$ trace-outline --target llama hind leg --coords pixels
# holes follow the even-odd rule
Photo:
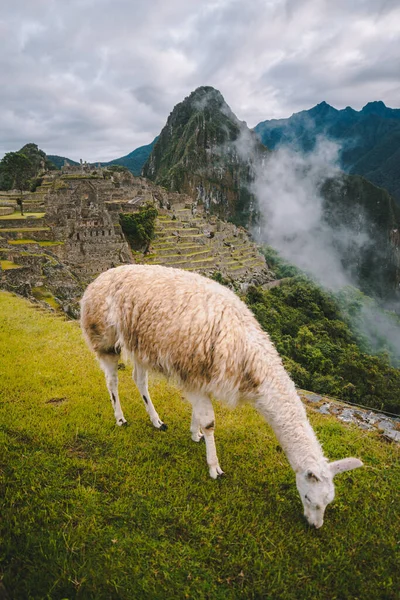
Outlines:
[[[118,362],[119,356],[115,354],[101,354],[99,357],[99,363],[105,375],[107,387],[109,392],[112,405],[117,425],[120,426],[125,425],[127,422],[123,414],[119,399],[118,388]]]
[[[148,372],[146,368],[137,361],[135,359],[135,366],[133,372],[133,378],[138,389],[144,401],[146,410],[149,415],[151,421],[154,426],[158,429],[164,431],[167,429],[167,425],[161,420],[151,400],[148,388]]]
[[[215,419],[214,410],[210,399],[206,394],[196,393],[188,393],[187,396],[193,407],[192,422],[196,427],[200,426],[201,430],[204,435],[206,446],[206,453],[210,476],[214,479],[224,474],[219,464],[216,449],[214,437]],[[193,431],[191,426],[192,436],[193,440]]]

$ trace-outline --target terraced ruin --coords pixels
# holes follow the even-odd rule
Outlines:
[[[211,275],[219,272],[225,278],[234,282],[249,282],[252,278],[255,282],[259,279],[264,281],[267,276],[265,261],[249,238],[246,232],[242,229],[221,221],[215,217],[207,218],[203,212],[198,210],[193,215],[193,208],[178,206],[169,211],[163,211],[159,216],[157,221],[156,234],[150,253],[143,257],[143,262],[147,264],[160,264]]]
[[[17,202],[21,196],[11,193],[0,192],[0,287],[19,294],[33,298],[53,309],[62,310],[76,316],[76,299],[81,292],[82,286],[75,275],[61,262],[53,251],[64,243],[55,239],[53,231],[46,221],[46,207],[45,198],[51,183],[45,183],[39,192],[23,194],[23,215]]]
[[[53,172],[44,177],[42,184],[35,192],[25,192],[22,197],[22,208],[18,202],[21,197],[17,192],[0,192],[0,287],[27,296],[76,316],[79,299],[85,286],[99,273],[111,267],[129,263],[159,264],[198,272],[224,280],[237,288],[251,283],[264,283],[272,279],[264,259],[244,229],[210,215],[189,196],[171,193],[143,178],[134,177],[128,172],[114,173],[105,169],[96,169],[89,173]],[[158,209],[155,236],[146,253],[131,251],[118,220],[120,213],[134,213],[149,202]]]

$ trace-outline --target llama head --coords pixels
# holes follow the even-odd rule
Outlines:
[[[323,523],[324,513],[327,505],[333,501],[335,493],[333,478],[339,473],[360,467],[364,464],[358,459],[354,458],[346,458],[322,466],[318,465],[316,467],[296,474],[296,483],[304,508],[304,515],[310,525],[320,528]]]

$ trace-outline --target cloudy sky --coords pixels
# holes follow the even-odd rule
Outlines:
[[[174,105],[200,85],[211,85],[220,90],[236,115],[251,127],[264,119],[286,117],[300,110],[309,108],[324,100],[339,109],[349,105],[358,110],[371,100],[383,100],[388,106],[400,107],[400,2],[394,0],[13,0],[2,4],[0,16],[0,154],[18,149],[27,142],[36,142],[46,153],[93,161],[117,158],[152,140],[159,133]]]

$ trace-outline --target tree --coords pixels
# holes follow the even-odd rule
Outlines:
[[[3,189],[19,189],[21,192],[28,187],[30,177],[32,177],[34,169],[32,163],[28,157],[21,153],[15,152],[6,153],[0,164],[1,182]]]
[[[144,250],[145,253],[148,252],[149,247],[155,233],[155,223],[158,212],[156,208],[150,204],[146,204],[140,208],[139,212],[135,213],[120,213],[120,223],[123,231],[126,236],[131,247],[136,250]]]

